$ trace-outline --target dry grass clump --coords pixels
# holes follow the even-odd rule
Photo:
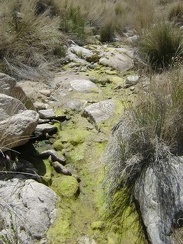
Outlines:
[[[165,23],[160,24],[155,26],[144,34],[141,38],[141,40],[139,44],[139,48],[140,54],[144,61],[148,63],[152,69],[153,70],[157,70],[161,71],[164,69],[170,68],[178,62],[182,60],[183,54],[183,42],[182,34],[179,29],[178,29],[171,25],[166,23]]]
[[[168,20],[172,21],[176,23],[182,24],[183,22],[183,6],[182,2],[177,2],[179,3],[174,3],[171,7],[168,14]]]
[[[30,1],[26,0],[22,1],[11,0],[7,1],[0,1],[0,30],[1,34],[0,39],[0,57],[2,61],[4,58],[15,65],[24,64],[34,67],[38,67],[47,61],[51,60],[53,56],[60,56],[61,52],[59,50],[63,49],[63,38],[60,31],[58,30],[59,26],[59,17],[50,17],[49,9],[38,15],[36,12],[37,8],[38,0],[32,0]]]
[[[113,134],[106,153],[106,178],[104,184],[106,188],[106,196],[108,207],[107,217],[121,224],[121,228],[123,229],[123,222],[127,211],[129,213],[137,211],[134,196],[134,188],[136,181],[144,171],[142,170],[152,163],[157,163],[164,158],[168,157],[168,155],[173,155],[182,154],[183,132],[183,86],[182,77],[179,71],[175,71],[164,76],[162,80],[158,79],[152,79],[148,92],[145,92],[138,97],[139,102],[136,106],[130,105],[126,110],[121,120],[113,129]]]

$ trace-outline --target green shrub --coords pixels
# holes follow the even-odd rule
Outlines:
[[[67,8],[66,7],[64,11],[61,15],[61,19],[60,30],[68,34],[76,41],[78,40],[79,41],[83,40],[85,36],[84,28],[85,26],[85,22],[84,18],[81,13],[80,7],[72,5]]]
[[[141,37],[141,40],[139,44],[139,51],[141,56],[144,60],[144,61],[148,63],[153,70],[161,70],[166,69],[173,66],[176,62],[181,60],[183,55],[182,35],[179,30],[175,28],[169,24],[161,24],[154,27],[147,33]]]
[[[101,42],[112,42],[114,40],[115,34],[115,30],[114,26],[112,22],[107,22],[105,25],[100,28],[100,38]]]

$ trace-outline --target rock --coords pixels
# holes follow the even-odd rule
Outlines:
[[[51,119],[55,118],[55,114],[53,109],[48,109],[44,110],[39,110],[38,112],[41,119]]]
[[[55,184],[56,188],[56,191],[58,195],[68,197],[72,197],[77,195],[79,190],[79,184],[75,177],[71,176],[65,176],[63,175],[62,177],[55,179],[53,179],[53,187]]]
[[[7,94],[5,95],[10,95],[10,94],[12,90],[15,86],[16,84],[16,80],[8,75],[3,73],[0,73],[0,93]]]
[[[137,84],[139,80],[139,76],[137,75],[129,75],[131,76],[127,76],[125,83],[125,86],[123,87],[127,88],[133,86]]]
[[[40,110],[44,110],[48,108],[48,104],[47,104],[40,102],[36,101],[34,104],[35,109]]]
[[[5,119],[0,122],[0,132],[1,144],[0,146],[3,151],[25,144],[27,142],[34,131],[37,125],[39,117],[37,113],[37,112],[30,110],[26,110],[22,112],[14,115]]]
[[[26,110],[26,107],[17,99],[4,94],[0,94],[0,121],[4,120],[5,119],[9,118],[9,116],[12,116],[16,114],[20,113],[25,110]]]
[[[34,108],[35,110],[34,105],[32,101],[25,93],[22,88],[18,85],[16,85],[12,90],[11,88],[10,96],[11,96],[15,98],[16,98],[24,104],[27,109],[29,109],[34,110]]]
[[[111,49],[113,50],[108,49],[108,51],[103,53],[102,57],[100,58],[99,63],[105,66],[108,66],[121,72],[122,73],[123,73],[128,70],[132,69],[134,67],[133,60],[129,55],[123,53],[126,51],[127,53],[127,50],[126,49],[122,49],[118,48],[120,49]]]
[[[43,89],[39,91],[41,92],[40,93],[44,95],[45,96],[50,97],[51,93],[51,91],[47,89]]]
[[[72,88],[75,90],[79,92],[87,92],[85,93],[94,92],[98,92],[100,91],[98,87],[92,82],[90,80],[84,79],[78,79],[76,80],[72,80],[70,83]]]
[[[56,161],[50,163],[51,165],[57,173],[61,173],[62,174],[71,176],[72,174],[67,168],[58,162]]]
[[[97,124],[110,118],[113,114],[115,109],[115,105],[114,101],[110,99],[111,100],[107,100],[92,104],[88,106],[84,109],[83,115],[90,118],[91,120]]]
[[[0,193],[1,197],[0,202],[1,207],[0,210],[0,219],[3,219],[4,221],[0,235],[1,237],[4,236],[4,239],[8,241],[8,243],[13,243],[16,239],[19,243],[26,244],[32,244],[36,243],[45,237],[46,232],[55,219],[55,214],[56,194],[48,187],[33,180],[23,180],[16,178],[11,180],[5,181],[0,181]]]
[[[79,112],[83,110],[87,103],[87,101],[85,100],[71,100],[69,101],[68,101],[66,105],[65,106],[65,107],[75,111]]]
[[[59,157],[56,152],[57,151],[51,150],[46,150],[44,151],[39,155],[43,158],[47,158],[51,157],[51,161],[53,162],[57,161],[61,164],[64,165],[66,164],[66,160],[64,156],[63,155],[59,155]]]
[[[95,240],[90,238],[89,236],[80,236],[82,237],[78,238],[77,243],[80,244],[96,244]]]
[[[150,165],[149,167],[144,169],[140,177],[137,181],[135,185],[135,197],[139,204],[142,217],[145,226],[148,234],[149,242],[153,244],[173,244],[171,237],[172,230],[178,228],[182,226],[183,212],[183,180],[182,176],[183,168],[183,157],[170,156],[163,159],[159,159],[159,161]]]
[[[75,45],[70,45],[72,46],[68,49],[73,53],[76,54],[79,58],[88,59],[86,58],[90,58],[95,55],[94,54],[92,51],[91,51],[83,47],[82,47]]]
[[[35,129],[34,133],[36,137],[46,136],[44,135],[48,134],[51,135],[57,132],[57,127],[48,123],[44,123],[42,124],[38,124]]]

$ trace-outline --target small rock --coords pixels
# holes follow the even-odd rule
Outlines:
[[[79,58],[88,59],[86,58],[90,58],[95,55],[94,54],[92,51],[91,51],[83,47],[81,47],[77,45],[70,45],[72,46],[68,49],[73,53],[76,54]]]
[[[53,109],[48,109],[44,110],[39,110],[38,112],[41,119],[51,119],[55,118],[55,114]]]
[[[34,104],[35,109],[40,110],[44,110],[48,108],[48,104],[47,104],[40,102],[36,101]]]
[[[48,97],[50,97],[51,93],[51,91],[46,89],[42,89],[44,90],[40,90],[40,93]]]
[[[139,80],[139,76],[137,75],[133,75],[129,76],[126,78],[125,85],[124,87],[127,88],[131,86],[133,86],[137,84]]]
[[[38,137],[45,136],[47,134],[51,135],[57,132],[57,127],[53,125],[51,125],[47,123],[45,124],[38,124],[34,132],[35,136]]]
[[[71,100],[67,102],[66,107],[71,109],[72,110],[79,112],[82,111],[85,106],[86,106],[87,102],[86,100]]]

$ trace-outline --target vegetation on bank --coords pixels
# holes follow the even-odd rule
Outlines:
[[[123,36],[129,30],[133,30],[133,32],[141,35],[144,31],[162,20],[166,20],[180,23],[182,20],[182,4],[178,2],[172,5],[172,1],[159,1],[161,0],[151,1],[143,0],[137,1],[129,0],[128,2],[119,0],[115,1],[108,0],[104,1],[90,0],[92,1],[76,0],[78,1],[70,0],[61,1],[57,0],[19,0],[0,0],[0,30],[1,34],[0,39],[0,69],[20,78],[24,78],[27,74],[32,72],[32,76],[35,76],[49,66],[53,68],[55,64],[62,63],[62,58],[65,54],[65,48],[70,38],[79,44],[83,44],[95,40],[89,37],[99,34],[101,42],[112,42],[115,38],[116,34]],[[146,35],[145,39],[146,45],[143,41],[143,49],[147,49],[153,43],[148,43],[147,39],[156,33]],[[160,41],[164,42],[159,35],[158,47],[151,47],[151,52],[156,52],[156,49],[161,48]],[[156,66],[150,57],[149,62]],[[167,34],[164,38],[170,38]]]

